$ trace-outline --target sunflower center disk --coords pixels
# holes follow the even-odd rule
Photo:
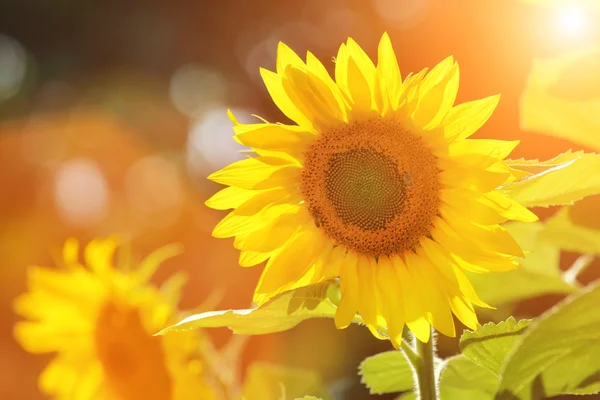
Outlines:
[[[302,191],[315,222],[335,243],[356,251],[361,254],[374,256],[400,254],[415,248],[421,238],[429,233],[439,207],[439,173],[435,157],[418,136],[404,130],[396,121],[375,120],[352,124],[324,133],[305,154],[305,166],[302,176]]]
[[[410,175],[402,176],[393,159],[371,149],[352,149],[345,152],[333,154],[330,159],[325,182],[326,195],[340,220],[349,225],[359,226],[365,230],[373,231],[385,228],[402,210],[405,198],[404,194],[410,183]]]
[[[101,363],[109,385],[117,398],[130,399],[140,398],[151,399],[165,399],[170,398],[172,390],[172,382],[165,364],[165,358],[159,339],[150,335],[145,331],[138,310],[120,307],[115,304],[109,302],[102,307],[97,322],[95,334],[95,341],[97,356]]]

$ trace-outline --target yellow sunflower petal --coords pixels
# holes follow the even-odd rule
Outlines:
[[[242,144],[253,148],[279,152],[284,152],[294,154],[298,152],[302,152],[315,138],[315,134],[300,127],[277,124],[255,124],[253,125],[243,125],[243,129],[239,128],[234,130],[236,133],[236,139]]]
[[[288,67],[285,72],[285,76],[282,82],[283,87],[287,94],[304,114],[309,117],[314,126],[321,130],[334,128],[348,121],[347,120],[345,107],[341,102],[340,98],[336,96],[334,85],[325,82],[315,74],[310,71],[302,70],[292,67]]]
[[[406,266],[416,290],[421,300],[427,309],[426,314],[431,325],[444,334],[451,337],[455,336],[455,330],[452,316],[447,298],[446,299],[438,284],[439,278],[435,273],[427,258],[417,256],[414,252],[406,254]]]
[[[446,115],[452,108],[457,94],[459,82],[459,71],[458,66],[454,61],[453,57],[449,57],[431,70],[423,80],[419,88],[419,99],[413,115],[413,120],[416,125],[427,129],[439,125]]]
[[[297,179],[299,172],[299,166],[292,164],[287,160],[273,157],[253,157],[237,161],[222,169],[208,176],[208,179],[221,184],[238,187],[244,189],[265,189],[284,185],[292,180]]]
[[[67,344],[63,338],[68,337],[76,338],[84,336],[94,326],[88,321],[82,321],[80,322],[63,326],[55,324],[47,324],[36,322],[21,322],[15,325],[14,334],[16,339],[27,352],[37,354],[50,353],[67,347],[84,346],[84,341],[75,339],[72,343]]]
[[[476,313],[472,305],[468,301],[463,298],[459,296],[455,296],[451,298],[451,305],[452,311],[461,322],[471,330],[476,330],[479,324]]]
[[[152,252],[141,261],[135,273],[140,282],[145,283],[149,281],[156,271],[159,266],[169,259],[181,254],[183,251],[183,245],[179,244],[169,244],[171,245],[164,246]]]
[[[277,74],[283,75],[287,67],[292,66],[296,68],[304,68],[305,64],[299,56],[288,46],[284,42],[279,42],[277,47],[276,68]]]
[[[277,252],[270,258],[265,267],[255,291],[254,301],[261,304],[276,295],[287,289],[289,285],[303,276],[314,263],[317,257],[323,249],[324,244],[319,236],[315,237],[313,230],[301,230],[294,236]]]
[[[386,327],[389,325],[387,319],[390,314],[388,311],[388,305],[386,304],[379,286],[378,279],[379,260],[372,257],[367,257],[370,265],[371,272],[372,290],[375,301],[376,325],[372,327],[381,337],[380,339],[384,340],[389,339],[389,335],[384,335],[381,331],[381,327]]]
[[[376,79],[377,85],[375,89],[381,98],[382,106],[382,114],[385,115],[390,108],[393,110],[397,109],[400,95],[400,89],[402,84],[402,80],[399,66],[388,34],[385,32],[382,36],[378,48],[378,62],[376,70]]]
[[[489,119],[496,107],[500,99],[500,95],[496,95],[479,100],[463,103],[449,110],[443,121],[445,137],[450,141],[464,139],[470,136],[483,126],[484,123]]]
[[[481,170],[465,167],[454,167],[445,170],[440,173],[440,182],[448,187],[461,187],[469,189],[473,187],[482,192],[488,192],[497,188],[507,181],[510,175],[509,171],[501,171],[489,169],[479,169]]]
[[[490,307],[479,299],[468,278],[457,265],[456,261],[452,257],[447,251],[434,241],[428,238],[424,238],[421,242],[421,246],[417,251],[420,252],[421,257],[429,259],[431,265],[435,266],[437,271],[440,272],[449,294],[454,295],[459,295],[466,298],[471,302],[482,307]]]
[[[328,84],[335,84],[335,83],[329,74],[327,70],[321,61],[312,53],[309,51],[307,52],[306,61],[307,69],[316,75],[326,83]]]
[[[401,302],[401,286],[398,280],[398,276],[389,257],[385,256],[379,259],[379,265],[377,271],[377,282],[382,298],[384,306],[384,313],[388,328],[389,337],[395,347],[399,349],[402,339],[404,324],[404,308]]]
[[[309,216],[300,209],[294,209],[293,211],[283,214],[278,218],[263,227],[252,232],[244,241],[239,250],[244,250],[265,253],[274,251],[283,246],[301,227],[310,223]]]
[[[76,362],[70,362],[64,359],[65,357],[60,357],[51,361],[41,374],[39,381],[40,390],[46,393],[53,393],[61,391],[67,393],[73,393],[73,389],[78,384],[79,371],[75,368]]]
[[[240,216],[233,211],[220,221],[218,225],[213,229],[212,236],[216,238],[226,238],[238,235],[249,234],[259,229],[277,219],[287,213],[291,213],[296,212],[299,207],[298,205],[285,203],[281,204],[274,204],[266,206],[262,211],[253,216]]]
[[[402,85],[398,102],[399,106],[399,112],[409,116],[413,113],[419,98],[419,88],[421,83],[426,75],[428,68],[425,68],[418,73],[414,74],[409,74],[404,81]]]
[[[467,270],[471,270],[474,272],[499,271],[503,271],[515,269],[518,264],[514,260],[512,256],[494,252],[488,248],[482,247],[470,237],[467,240],[457,233],[456,230],[444,221],[440,219],[436,224],[436,229],[431,230],[432,237],[446,249],[451,252],[453,258],[460,260],[459,264]]]
[[[347,100],[342,93],[339,87],[329,74],[327,70],[321,62],[309,51],[307,53],[307,67],[308,71],[315,75],[319,78],[330,88],[331,92],[335,98],[340,107],[344,121],[347,121]]]
[[[373,100],[375,76],[375,68],[374,64],[358,44],[353,39],[348,39],[346,46],[341,46],[336,61],[336,81],[341,89],[351,101],[352,105],[352,113],[354,117],[359,119],[368,118],[376,107]]]
[[[404,307],[404,313],[406,320],[406,324],[416,337],[423,342],[429,342],[431,326],[427,318],[426,311],[418,293],[411,275],[409,273],[405,264],[399,256],[394,255],[390,258],[402,287],[401,293]]]
[[[74,265],[78,263],[79,259],[79,242],[74,238],[70,238],[65,241],[63,248],[63,261],[66,266]]]
[[[259,264],[263,262],[269,258],[273,253],[264,253],[249,251],[242,250],[240,253],[239,262],[240,266],[247,267],[251,267]]]
[[[444,209],[440,210],[443,217],[449,225],[454,227],[457,232],[463,233],[465,239],[471,240],[476,243],[484,249],[488,249],[494,252],[519,257],[524,257],[524,253],[518,244],[506,230],[499,225],[489,225],[491,226],[480,225],[468,220],[460,215],[455,213],[451,214],[446,214]]]
[[[511,141],[484,139],[470,139],[466,140],[458,140],[449,144],[449,153],[451,157],[454,156],[464,154],[481,154],[500,160],[502,160],[508,156],[516,147],[521,142],[517,140]]]
[[[369,326],[373,327],[377,326],[377,308],[376,295],[373,290],[374,288],[373,273],[371,264],[369,259],[365,256],[360,255],[356,267],[359,283],[359,302],[358,311],[363,319]]]
[[[359,284],[357,268],[358,257],[356,253],[352,252],[348,252],[345,257],[344,265],[340,277],[340,282],[341,298],[335,317],[335,324],[338,329],[343,329],[350,325],[358,310],[360,300],[359,295]]]
[[[321,276],[323,278],[320,280],[327,280],[333,278],[339,277],[339,270],[332,268],[333,264],[335,264],[331,262],[331,256],[334,249],[333,245],[330,243],[325,245],[323,250],[316,260],[314,266],[315,271],[315,275]]]
[[[346,44],[342,43],[339,48],[337,55],[335,58],[335,69],[334,71],[335,81],[343,95],[346,99],[351,101],[351,97],[348,86],[348,65],[349,53]]]
[[[537,215],[502,193],[496,192],[490,192],[483,195],[478,201],[492,208],[506,219],[527,222],[533,222],[538,220]]]
[[[120,241],[115,237],[105,239],[94,239],[84,248],[84,258],[85,262],[92,271],[98,274],[104,274],[112,269],[114,253]]]
[[[301,207],[297,204],[289,203],[286,195],[283,190],[275,190],[260,194],[252,198],[228,214],[214,229],[212,235],[219,238],[224,238],[251,232],[261,228],[286,213],[292,213],[297,211]]]
[[[326,276],[335,276],[340,277],[342,274],[347,262],[346,257],[346,249],[341,246],[334,246],[331,243],[329,246],[331,250],[328,261],[324,268],[326,272]]]
[[[301,112],[297,105],[295,105],[286,92],[283,85],[283,77],[271,71],[261,68],[260,71],[261,76],[270,95],[277,107],[290,119],[295,122],[300,126],[310,131],[315,131],[314,125],[310,119],[310,117]]]
[[[265,191],[244,189],[232,186],[221,190],[216,193],[204,203],[209,207],[218,210],[224,210],[236,208],[240,206],[255,196]]]
[[[497,224],[505,222],[508,219],[502,215],[494,208],[486,204],[482,204],[479,200],[481,196],[476,197],[469,191],[461,189],[443,189],[440,196],[444,204],[440,205],[440,209],[450,207],[451,210],[447,210],[446,213],[457,213],[466,218],[470,218],[474,221],[480,224]]]

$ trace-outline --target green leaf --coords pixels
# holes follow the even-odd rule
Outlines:
[[[307,396],[309,395],[305,396],[301,398],[297,398],[294,400],[323,400],[322,398],[318,398],[313,396]]]
[[[489,370],[474,363],[468,359],[463,355],[459,355],[445,360],[441,367],[439,387],[439,394],[440,400],[493,400],[499,383],[499,378]],[[396,398],[396,400],[418,400],[418,396],[412,392],[406,392]]]
[[[523,171],[528,175],[533,175],[542,173],[556,167],[564,166],[564,165],[581,157],[585,153],[582,151],[573,152],[572,150],[569,150],[564,153],[558,155],[548,160],[540,161],[538,159],[528,160],[523,158],[519,159],[508,159],[504,162],[511,167]]]
[[[560,256],[560,249],[555,245],[541,240],[539,236],[545,228],[544,224],[540,222],[529,223],[513,222],[504,225],[526,253],[526,258],[518,260],[521,268],[505,272],[489,274],[468,274],[476,290],[484,301],[495,306],[514,302],[549,293],[564,294],[574,293],[577,289],[562,279],[559,266]]]
[[[330,282],[324,282],[282,293],[258,308],[239,310],[211,311],[193,315],[188,317],[176,324],[163,329],[158,335],[162,335],[171,332],[175,332],[201,328],[228,327],[235,333],[240,334],[256,335],[284,331],[292,328],[306,319],[327,317],[334,318],[336,311],[336,307],[330,300],[328,296],[328,290],[338,287]]]
[[[517,323],[513,316],[506,320],[497,324],[491,323],[486,324],[476,331],[465,331],[460,340],[460,347],[463,355],[473,362],[492,371],[497,376],[507,356],[513,348],[519,338],[523,335],[532,320],[521,320]]]
[[[600,170],[600,155],[593,153],[586,154],[579,152],[558,156],[562,159],[571,159],[567,161],[538,173],[527,176],[513,183],[507,184],[500,191],[526,207],[545,207],[557,205],[569,205],[576,201],[588,196],[600,193],[600,174],[596,173]],[[508,162],[511,167],[519,168],[517,164]]]
[[[401,351],[387,351],[367,358],[359,365],[359,373],[362,377],[360,382],[365,384],[370,390],[370,394],[379,394],[394,393],[411,390],[413,389],[413,372],[409,363]]]
[[[458,355],[447,360],[440,374],[440,400],[493,400],[499,381],[497,376],[487,369],[474,363],[463,355]]]
[[[487,303],[494,306],[535,297],[545,294],[570,294],[576,292],[577,288],[563,281],[561,278],[542,275],[538,273],[525,270],[514,270],[505,272],[489,274],[484,275],[471,273],[468,274],[475,288],[480,294],[482,299]]]
[[[600,230],[586,227],[577,224],[572,221],[571,216],[572,208],[577,207],[578,203],[571,207],[564,207],[556,214],[548,220],[545,228],[540,235],[545,241],[563,249],[569,251],[584,253],[600,254]]]
[[[561,304],[545,313],[530,325],[525,335],[518,342],[501,369],[501,380],[498,399],[512,399],[516,397],[522,400],[537,399],[563,394],[574,393],[585,394],[596,393],[600,387],[600,285],[594,285],[562,302]]]
[[[317,398],[326,399],[330,399],[330,396],[325,389],[322,381],[319,375],[315,372],[311,370],[293,368],[261,362],[255,362],[248,368],[242,391],[244,400],[286,399],[293,398],[313,399]]]
[[[521,269],[549,276],[560,277],[560,249],[556,246],[541,240],[540,235],[546,228],[544,223],[538,221],[532,223],[514,222],[506,223],[503,226],[519,244],[526,254],[524,258],[517,258]]]
[[[557,137],[595,149],[600,150],[600,90],[600,51],[597,47],[583,51],[579,51],[553,58],[534,60],[520,103],[520,119],[522,129],[534,131]],[[590,5],[598,2],[594,0],[590,0]]]

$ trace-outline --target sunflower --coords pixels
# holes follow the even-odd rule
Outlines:
[[[56,353],[55,357],[40,375],[39,383],[41,391],[57,399],[133,400],[138,399],[174,400],[212,399],[217,397],[204,379],[198,348],[204,338],[196,331],[172,336],[152,337],[155,333],[177,318],[175,306],[178,300],[182,275],[175,275],[159,290],[147,282],[159,264],[179,251],[178,246],[167,246],[151,254],[134,269],[126,262],[120,270],[113,267],[113,255],[118,245],[114,238],[94,240],[87,245],[84,252],[85,266],[78,261],[79,246],[77,241],[70,239],[65,243],[60,270],[34,266],[28,270],[28,290],[15,301],[15,312],[28,320],[18,322],[14,331],[16,339],[30,353]]]
[[[308,51],[305,62],[282,42],[278,47],[275,73],[261,68],[261,76],[275,104],[295,125],[267,123],[238,124],[233,116],[235,140],[253,149],[255,156],[234,163],[208,177],[214,181],[228,186],[206,202],[214,209],[234,209],[214,228],[214,237],[235,237],[234,246],[241,251],[239,264],[248,267],[268,260],[255,290],[254,300],[260,305],[281,292],[339,276],[341,297],[335,320],[338,329],[347,327],[358,313],[376,336],[380,326],[386,326],[392,343],[398,348],[405,324],[421,342],[428,342],[432,326],[447,336],[456,336],[453,315],[473,330],[478,324],[473,305],[486,307],[474,291],[464,271],[483,272],[515,269],[515,256],[524,256],[518,244],[500,224],[508,220],[534,221],[536,215],[494,189],[517,178],[503,161],[519,141],[475,140],[467,139],[487,121],[499,101],[499,95],[454,106],[459,84],[459,67],[451,56],[429,71],[425,69],[402,80],[396,57],[387,33],[379,42],[377,66],[352,38],[342,44],[335,59],[335,81],[316,57]]]

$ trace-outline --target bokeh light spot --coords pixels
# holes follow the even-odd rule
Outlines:
[[[91,225],[100,221],[107,214],[109,199],[109,189],[103,174],[99,167],[93,160],[85,158],[77,158],[64,163],[57,169],[55,180],[55,199],[59,213],[65,222],[79,226]]]
[[[208,67],[192,64],[188,64],[178,69],[172,76],[169,89],[171,99],[177,109],[182,113],[191,117],[196,117],[204,112],[205,110],[223,102],[227,93],[227,89],[224,77],[220,72]]]
[[[27,68],[27,58],[26,51],[20,43],[13,39],[4,35],[0,35],[0,101],[8,99],[18,93],[25,79]]]
[[[212,171],[222,168],[231,163],[244,157],[240,150],[247,149],[233,140],[233,123],[229,120],[226,108],[216,108],[206,113],[194,122],[190,130],[188,138],[188,164],[192,172],[199,174],[204,174],[208,171]],[[245,123],[251,121],[245,121],[243,117],[251,116],[251,112],[247,110],[232,110],[239,121]],[[260,121],[254,120],[255,123]]]
[[[381,18],[394,22],[396,27],[403,28],[409,28],[419,23],[424,17],[428,7],[428,0],[376,0],[373,2],[375,9]]]

